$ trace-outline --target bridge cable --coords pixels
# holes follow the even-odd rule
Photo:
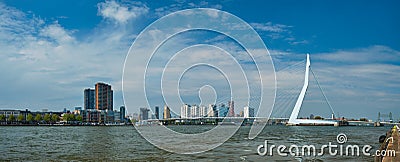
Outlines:
[[[312,72],[313,76],[315,79],[318,86],[324,97],[326,102],[330,108],[332,112],[333,115],[335,115],[334,111],[332,107],[325,94],[323,90],[320,85],[318,80],[311,68],[311,65],[310,67],[310,71]]]

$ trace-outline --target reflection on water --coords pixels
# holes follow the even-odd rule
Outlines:
[[[235,135],[222,145],[212,150],[200,154],[190,155],[183,155],[171,153],[161,150],[150,144],[137,133],[133,126],[111,127],[104,126],[100,127],[30,127],[26,126],[20,127],[0,127],[1,131],[0,136],[0,161],[11,160],[32,160],[36,161],[51,160],[76,160],[80,161],[91,160],[116,161],[127,160],[172,161],[178,160],[217,161],[305,161],[309,160],[322,161],[373,161],[373,157],[359,156],[332,156],[328,155],[313,157],[281,157],[276,154],[273,156],[259,156],[257,153],[257,146],[268,140],[271,144],[291,146],[291,144],[302,145],[307,145],[312,144],[318,146],[326,144],[329,142],[335,143],[337,134],[341,133],[345,133],[348,139],[347,144],[365,145],[369,144],[375,149],[379,147],[378,137],[386,132],[390,128],[386,127],[297,127],[275,126],[267,126],[260,135],[253,140],[247,138],[250,127],[242,127]],[[183,131],[192,132],[209,130],[208,126],[170,126]]]

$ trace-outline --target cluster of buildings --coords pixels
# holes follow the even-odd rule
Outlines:
[[[125,106],[121,106],[119,110],[114,110],[113,105],[113,91],[111,85],[104,83],[96,83],[94,89],[90,88],[84,89],[84,109],[75,109],[74,113],[80,114],[83,118],[83,122],[89,123],[110,124],[126,123],[128,120],[125,115],[126,115],[126,110]]]
[[[218,106],[214,104],[209,104],[208,106],[200,105],[193,105],[185,104],[181,106],[180,112],[180,116],[176,117],[182,119],[197,118],[212,117],[216,118],[233,117],[242,117],[247,118],[254,117],[254,108],[251,108],[247,106],[242,109],[244,110],[239,113],[240,114],[235,114],[234,105],[234,101],[229,101],[226,105],[222,103]],[[171,118],[171,112],[169,107],[165,105],[164,107],[163,116],[160,118],[160,111],[159,106],[155,106],[154,113],[154,114],[149,115],[150,109],[146,108],[140,108],[140,115],[138,116],[139,120],[160,119],[169,119]]]
[[[83,90],[83,107],[75,107],[74,111],[65,110],[60,112],[48,112],[46,109],[41,112],[31,112],[27,110],[0,110],[0,114],[4,114],[8,118],[11,114],[15,116],[22,114],[25,116],[29,114],[37,115],[35,114],[56,114],[61,117],[66,114],[82,115],[82,123],[103,124],[113,124],[128,123],[129,120],[126,116],[126,110],[125,106],[120,106],[118,110],[114,110],[113,103],[113,93],[112,86],[108,84],[99,82],[95,84],[95,88],[88,88]],[[235,114],[235,108],[234,101],[228,101],[227,105],[222,103],[218,105],[210,104],[208,106],[200,105],[193,105],[185,104],[181,106],[180,112],[180,116],[174,115],[174,118],[188,119],[191,118],[200,118],[209,117],[213,118],[236,117],[242,117],[247,118],[254,117],[254,109],[247,106],[238,114]],[[138,114],[134,113],[131,118],[142,121],[153,119],[171,119],[172,117],[170,109],[166,104],[161,115],[159,106],[155,106],[154,113],[150,113],[150,109],[146,108],[140,108],[140,113]]]
[[[146,108],[140,108],[140,114],[136,117],[135,118],[135,113],[133,114],[133,118],[137,120],[141,120],[156,119],[160,119],[160,111],[159,106],[155,106],[155,113],[150,115],[149,116],[150,109]],[[171,118],[171,112],[169,107],[165,105],[164,107],[162,119],[167,119]]]
[[[83,123],[100,124],[113,124],[128,123],[129,119],[126,117],[126,110],[125,106],[119,107],[119,110],[114,110],[113,105],[113,91],[111,85],[104,83],[96,83],[94,89],[90,88],[84,89],[84,102],[83,107],[77,107],[72,111],[66,109],[65,107],[63,111],[57,112],[53,112],[43,109],[42,111],[32,112],[27,109],[25,110],[18,110],[12,109],[0,110],[0,115],[4,115],[7,120],[11,115],[16,116],[23,115],[25,121],[28,114],[35,116],[39,113],[42,117],[46,114],[54,114],[58,115],[61,119],[66,114],[73,114],[76,116],[81,115]]]

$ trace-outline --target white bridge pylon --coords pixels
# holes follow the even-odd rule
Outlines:
[[[304,84],[297,100],[293,110],[291,114],[288,122],[287,125],[336,125],[334,126],[338,125],[338,122],[336,121],[319,120],[305,119],[298,119],[298,115],[300,111],[300,109],[304,100],[305,95],[308,88],[309,82],[310,61],[309,55],[308,53],[307,55],[306,62],[306,66],[305,75]]]

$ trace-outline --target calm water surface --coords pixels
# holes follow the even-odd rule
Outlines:
[[[311,157],[313,156],[299,157],[281,157],[275,153],[274,156],[259,156],[257,153],[257,146],[268,140],[269,144],[290,146],[292,143],[300,146],[312,144],[318,146],[324,145],[330,142],[336,144],[336,136],[340,133],[346,133],[348,140],[346,144],[358,145],[362,146],[368,144],[375,149],[379,148],[378,137],[390,129],[389,127],[297,127],[275,126],[267,126],[262,133],[252,140],[247,139],[248,134],[250,127],[241,127],[235,135],[222,145],[210,151],[193,155],[183,155],[167,152],[157,148],[149,143],[143,138],[138,133],[133,126],[97,127],[90,126],[86,127],[72,127],[56,126],[52,127],[18,126],[4,126],[0,128],[0,161],[14,161],[18,160],[39,161],[122,161],[230,161],[340,161],[373,161],[373,157],[363,156],[331,156],[327,153],[323,156]],[[171,126],[176,130],[186,131],[190,132],[197,131],[209,130],[211,126]]]

